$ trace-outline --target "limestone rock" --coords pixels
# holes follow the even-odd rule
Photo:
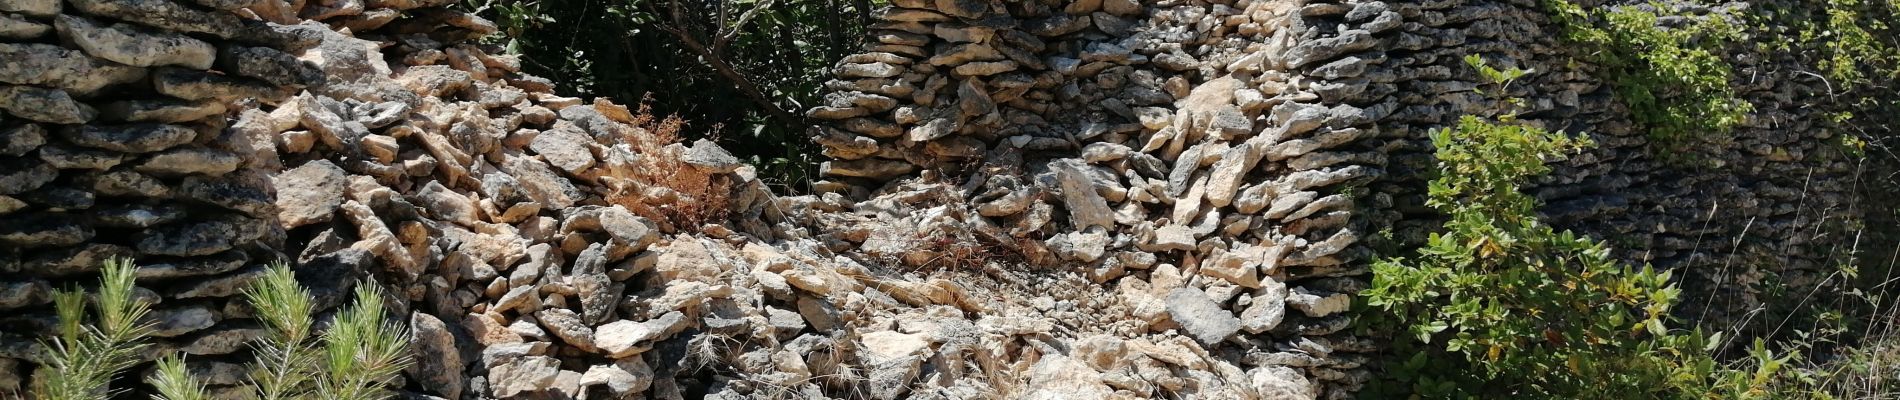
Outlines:
[[[62,1],[56,0],[11,0],[4,3],[0,3],[0,11],[12,12],[41,17],[50,17],[58,14],[61,10]]]
[[[1077,160],[1069,159],[1057,162],[1054,166],[1062,191],[1062,198],[1070,213],[1070,221],[1076,228],[1085,228],[1095,226],[1111,229],[1116,227],[1113,216],[1114,213],[1093,186],[1089,184],[1089,180],[1083,168],[1088,168]]]
[[[699,139],[681,155],[681,160],[695,167],[711,173],[729,173],[734,171],[742,165],[739,159],[708,139]]]
[[[278,218],[287,229],[319,222],[328,221],[342,203],[347,181],[345,172],[327,160],[316,160],[284,172],[272,179],[278,195],[276,203],[279,210]]]
[[[613,358],[626,358],[647,350],[643,345],[651,346],[649,342],[673,334],[685,321],[685,314],[675,311],[644,322],[637,322],[625,320],[617,321],[601,326],[597,329],[598,344],[603,351]]]
[[[550,164],[571,174],[578,175],[595,164],[595,158],[588,145],[593,141],[580,132],[568,129],[555,129],[538,134],[529,147]]]
[[[88,122],[97,116],[97,111],[88,105],[75,101],[66,91],[24,86],[0,85],[0,109],[14,116],[41,122],[57,124],[79,124]]]
[[[1067,399],[1103,399],[1112,397],[1113,391],[1108,385],[1104,384],[1101,374],[1082,362],[1070,357],[1059,355],[1050,355],[1044,357],[1030,368],[1026,399],[1050,400]]]
[[[1166,307],[1171,318],[1182,326],[1188,334],[1206,346],[1212,346],[1224,341],[1239,331],[1242,327],[1241,320],[1212,300],[1201,290],[1190,288],[1178,288],[1169,292],[1166,298]]]
[[[415,356],[409,375],[418,379],[427,388],[450,399],[460,398],[464,383],[463,366],[455,337],[441,320],[429,314],[416,312],[411,314],[409,326],[412,331],[410,347]]]
[[[63,39],[73,42],[90,54],[99,58],[133,66],[147,67],[173,65],[202,70],[211,68],[213,62],[217,57],[217,50],[211,44],[179,34],[155,31],[126,24],[101,24],[85,18],[63,15],[55,19],[55,26]]]
[[[547,391],[555,385],[555,380],[560,371],[560,362],[554,358],[546,356],[523,356],[493,367],[487,373],[488,381],[491,386],[492,395],[502,399],[520,394]]]
[[[528,157],[510,156],[502,166],[504,172],[516,179],[525,194],[547,208],[561,209],[571,206],[582,197],[581,192],[571,182],[552,171],[547,164]]]
[[[1240,318],[1243,329],[1252,334],[1259,334],[1277,328],[1284,318],[1288,291],[1286,284],[1274,279],[1266,279],[1262,281],[1261,288],[1254,290],[1251,302],[1241,313]]]

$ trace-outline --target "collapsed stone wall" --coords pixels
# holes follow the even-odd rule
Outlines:
[[[405,393],[426,398],[625,397],[650,391],[658,398],[679,398],[682,389],[655,375],[682,373],[682,365],[644,352],[698,320],[699,298],[666,297],[667,307],[621,297],[658,297],[674,279],[643,270],[730,267],[731,260],[656,261],[661,226],[608,202],[615,194],[648,189],[623,180],[639,157],[669,157],[732,184],[728,213],[755,221],[784,219],[764,211],[770,193],[729,155],[707,142],[634,154],[629,137],[643,135],[624,106],[555,96],[549,81],[519,73],[519,60],[471,41],[495,32],[493,23],[446,7],[451,1],[305,1],[12,0],[0,5],[0,60],[0,148],[0,311],[0,397],[19,398],[35,376],[51,373],[41,339],[55,331],[50,289],[96,282],[98,267],[109,257],[135,260],[141,297],[154,303],[154,338],[145,359],[181,352],[217,398],[244,398],[246,347],[266,333],[239,292],[272,262],[289,261],[324,319],[346,300],[354,284],[372,281],[392,289],[394,309],[412,328],[416,365],[406,372]],[[775,237],[765,225],[734,223],[751,237]],[[700,284],[693,289],[729,294],[731,289]],[[677,247],[708,241],[687,236]]]
[[[1683,151],[1652,142],[1594,67],[1559,42],[1562,34],[1535,2],[1167,1],[1140,4],[1138,13],[1115,1],[973,2],[897,3],[876,27],[866,52],[840,61],[827,103],[807,115],[830,122],[815,135],[834,159],[820,172],[833,179],[818,188],[853,196],[900,191],[910,175],[958,184],[974,209],[961,225],[993,228],[990,237],[1073,270],[1131,304],[1164,296],[1165,307],[1134,308],[1135,332],[1166,335],[1178,328],[1223,363],[1249,369],[1298,368],[1316,396],[1341,397],[1365,382],[1363,339],[1347,336],[1349,296],[1366,286],[1372,248],[1401,249],[1420,244],[1441,221],[1425,204],[1425,185],[1435,167],[1428,132],[1453,125],[1463,115],[1493,116],[1508,111],[1503,96],[1526,99],[1522,118],[1552,129],[1591,136],[1600,147],[1555,163],[1556,172],[1530,189],[1544,202],[1547,221],[1609,242],[1621,259],[1678,270],[1688,294],[1682,316],[1728,328],[1759,312],[1775,287],[1802,294],[1817,288],[1847,249],[1835,245],[1859,217],[1852,197],[1853,166],[1829,140],[1835,133],[1803,98],[1824,89],[1794,55],[1761,57],[1734,51],[1736,93],[1756,108],[1735,131],[1690,142]],[[1532,71],[1506,93],[1479,94],[1482,78],[1462,60],[1475,53],[1497,67]],[[1002,63],[1008,73],[1038,77],[1025,93],[1009,77],[978,73]],[[1732,18],[1738,4],[1687,8],[1708,18]],[[871,238],[861,245],[866,253],[914,251]],[[961,33],[975,25],[998,27],[993,40]],[[1052,46],[1026,46],[1012,26]],[[977,118],[991,104],[1004,123]],[[953,154],[983,154],[981,161],[934,150],[964,147]],[[1042,57],[1040,65],[1019,61],[1021,52]],[[964,128],[946,136],[941,126]]]
[[[867,194],[885,180],[913,170],[961,179],[975,212],[968,225],[997,227],[995,234],[1029,254],[1048,254],[1121,299],[1136,336],[1192,336],[1217,365],[1267,375],[1299,370],[1305,396],[1345,397],[1370,377],[1361,365],[1373,345],[1346,332],[1351,296],[1366,285],[1367,240],[1379,229],[1363,204],[1381,202],[1362,186],[1384,175],[1386,133],[1376,124],[1399,106],[1362,76],[1387,57],[1372,48],[1404,21],[1385,3],[1352,4],[1281,2],[951,2],[896,4],[873,36],[879,43],[839,64],[831,103],[810,112],[814,118],[841,120],[818,135],[836,160],[820,171],[839,181],[820,188]],[[994,26],[1020,26],[1046,46],[1027,46],[1002,27],[991,41],[959,34],[962,26],[995,20]],[[1048,83],[1013,90],[1010,77],[971,73],[999,63]],[[993,104],[993,114],[1018,125],[986,126],[968,104]],[[911,93],[846,91],[854,88],[903,87],[885,80],[923,82]],[[942,156],[930,149],[972,147],[961,154],[987,154],[980,162]],[[1110,381],[1114,389],[1140,397],[1161,395],[1152,388]],[[895,252],[872,239],[863,244],[870,253]],[[941,136],[938,126],[962,126],[961,135]],[[862,174],[859,165],[904,165],[873,168],[885,174]],[[1096,373],[1113,374],[1129,365],[1117,362]],[[1318,21],[1351,14],[1324,27]],[[1020,63],[1018,52],[1041,59]]]

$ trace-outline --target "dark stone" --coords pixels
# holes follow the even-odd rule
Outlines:
[[[33,248],[70,246],[86,242],[94,237],[95,232],[92,228],[81,223],[83,219],[74,215],[62,213],[33,213],[0,218],[0,244],[22,248]]]
[[[200,256],[218,253],[259,238],[265,235],[267,228],[263,221],[233,216],[218,217],[155,227],[142,232],[136,242],[139,251],[147,254],[177,256]]]
[[[191,142],[198,134],[190,128],[175,125],[143,123],[111,126],[98,126],[90,125],[69,127],[62,136],[75,144],[83,146],[121,152],[136,153],[152,152]]]
[[[239,250],[230,250],[210,256],[173,259],[141,260],[137,266],[136,275],[139,280],[158,279],[216,275],[239,269],[247,264],[252,259],[246,252]]]
[[[27,158],[21,157],[0,157],[0,195],[10,195],[32,191],[58,178],[58,171],[50,165]]]
[[[74,8],[87,14],[118,19],[164,29],[194,33],[203,33],[226,39],[245,39],[243,24],[235,14],[199,11],[170,0],[67,0]]]
[[[95,197],[91,192],[65,187],[45,187],[40,189],[22,194],[16,197],[29,203],[37,205],[50,211],[57,211],[80,210],[91,208],[95,202]]]
[[[105,170],[123,163],[125,156],[121,153],[77,147],[61,144],[54,144],[41,147],[39,147],[38,158],[54,168],[67,169]]]
[[[11,156],[16,157],[24,155],[28,152],[40,147],[46,143],[45,130],[36,124],[26,124],[17,127],[0,129],[0,156]]]
[[[289,89],[258,80],[213,74],[202,71],[177,68],[160,68],[154,73],[152,78],[157,91],[162,94],[188,100],[203,100],[207,99],[232,100],[251,98],[275,105],[292,94]]]
[[[313,298],[313,306],[317,309],[329,309],[343,304],[349,299],[360,273],[378,268],[373,254],[365,250],[353,248],[347,248],[336,252],[317,256],[293,269],[299,284],[308,290]]]
[[[80,179],[84,186],[90,187],[97,195],[114,196],[156,198],[166,198],[171,192],[170,187],[152,177],[132,171],[121,170],[95,175],[83,175]]]
[[[95,243],[90,243],[82,246],[43,252],[25,260],[25,265],[32,265],[32,273],[39,276],[56,277],[88,273],[98,270],[107,260],[133,256],[132,250],[124,246]]]
[[[35,121],[58,124],[79,124],[88,122],[97,116],[97,111],[90,107],[73,99],[70,94],[62,90],[23,86],[0,85],[0,109],[12,115]]]
[[[276,207],[267,191],[262,188],[267,186],[246,182],[241,178],[216,178],[200,176],[192,176],[186,178],[180,187],[178,195],[182,198],[214,205],[241,212],[255,218],[276,218]]]
[[[313,65],[309,65],[294,56],[274,49],[258,47],[226,46],[220,48],[216,64],[219,69],[227,73],[259,79],[280,86],[299,87],[309,85],[320,84],[323,79],[322,72]]]
[[[126,204],[96,209],[92,211],[94,222],[97,226],[107,228],[144,228],[178,221],[186,216],[184,208],[171,204]]]

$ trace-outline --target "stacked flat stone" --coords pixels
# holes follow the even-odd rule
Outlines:
[[[846,191],[908,175],[922,168],[969,168],[999,141],[1012,141],[1017,147],[1040,150],[1075,149],[1079,141],[1093,141],[1104,135],[1124,137],[1139,130],[1133,108],[1159,105],[1173,100],[1161,91],[1162,83],[1144,55],[1133,53],[1127,40],[1146,10],[1133,0],[1097,0],[1069,3],[905,0],[879,12],[864,52],[846,57],[833,69],[836,79],[826,83],[826,104],[809,110],[808,117],[836,122],[814,130],[814,138],[834,160],[821,165],[820,174],[835,181],[819,182],[820,191]]]
[[[278,103],[299,87],[321,81],[322,76],[290,55],[312,44],[314,30],[240,18],[242,1],[102,0],[8,0],[0,3],[0,137],[0,371],[0,397],[17,397],[27,377],[48,371],[30,367],[46,354],[37,348],[38,336],[56,330],[50,295],[54,288],[97,283],[97,271],[106,260],[123,257],[135,260],[141,297],[159,301],[152,307],[155,342],[146,356],[180,352],[206,362],[245,349],[241,339],[257,330],[237,292],[269,262],[279,258],[284,233],[276,225],[269,177],[256,160],[245,156],[249,138],[227,132],[225,114],[239,103]]]
[[[1458,1],[1393,4],[1375,1],[1162,1],[1116,16],[1134,23],[1125,29],[1072,31],[1040,40],[1085,49],[1130,49],[1131,88],[1159,88],[1160,103],[1136,91],[1104,91],[1092,84],[1125,80],[1100,68],[1058,69],[1059,93],[1081,94],[1088,102],[1041,109],[1033,103],[998,103],[1000,114],[1055,111],[966,132],[982,159],[937,157],[928,121],[907,117],[920,108],[948,108],[944,95],[891,95],[876,104],[839,101],[811,110],[810,116],[834,120],[820,141],[836,159],[824,173],[838,182],[819,188],[872,199],[859,207],[911,229],[966,229],[1042,262],[1076,266],[1096,287],[1120,295],[1140,333],[1179,330],[1214,354],[1248,354],[1218,360],[1255,371],[1289,367],[1302,371],[1311,396],[1346,398],[1370,377],[1362,366],[1370,341],[1340,333],[1350,325],[1349,297],[1367,285],[1372,246],[1414,248],[1443,222],[1425,203],[1426,183],[1436,168],[1427,132],[1451,126],[1464,115],[1492,116],[1511,111],[1503,97],[1525,98],[1524,119],[1551,129],[1592,136],[1600,147],[1555,163],[1556,172],[1533,188],[1552,224],[1609,240],[1621,259],[1684,270],[1692,305],[1680,311],[1718,325],[1765,303],[1759,293],[1774,282],[1792,283],[1803,293],[1825,282],[1822,267],[1839,262],[1815,238],[1843,236],[1859,217],[1849,190],[1853,170],[1826,140],[1835,133],[1793,93],[1813,93],[1821,82],[1799,74],[1792,54],[1764,60],[1734,55],[1738,92],[1758,109],[1728,140],[1689,144],[1689,161],[1664,157],[1588,64],[1565,52],[1556,28],[1535,4]],[[937,81],[995,83],[919,65],[968,48],[951,37],[879,32],[870,52],[845,58],[831,87],[834,99],[863,98],[853,88]],[[927,218],[905,218],[885,201],[909,190],[912,176],[955,183],[974,215],[958,215],[955,207],[916,206]],[[886,26],[969,24],[1003,18],[999,13],[963,15],[954,10],[984,6],[945,3],[904,5],[886,11]],[[898,230],[830,233],[827,240],[919,265],[936,255],[889,236]],[[1016,26],[1045,26],[1080,17],[1078,13],[1017,13],[1017,8],[1092,12],[1099,0],[1006,6]],[[1483,80],[1463,59],[1475,53],[1494,66],[1533,71],[1506,93],[1476,93]],[[1104,306],[1106,318],[1081,317],[1085,324],[1116,325],[1114,306]],[[886,50],[922,42],[930,51],[907,55]],[[1703,10],[1719,19],[1737,7],[1723,6]],[[949,225],[928,219],[945,213],[961,220]],[[1121,129],[1129,116],[1141,124],[1137,131]],[[1110,384],[1143,396],[1142,387]],[[1050,67],[1067,52],[1046,57]]]
[[[1392,5],[1405,22],[1397,29],[1373,34],[1390,61],[1373,66],[1364,76],[1389,78],[1356,82],[1359,99],[1390,95],[1400,106],[1378,125],[1393,138],[1385,146],[1388,175],[1373,186],[1389,206],[1377,208],[1377,220],[1392,226],[1399,245],[1419,245],[1440,221],[1426,206],[1424,183],[1434,165],[1427,131],[1454,125],[1462,115],[1493,116],[1510,108],[1495,96],[1525,98],[1525,118],[1550,130],[1591,137],[1599,146],[1552,165],[1554,172],[1529,190],[1545,203],[1543,219],[1561,229],[1573,229],[1608,243],[1618,258],[1633,264],[1648,264],[1677,270],[1688,300],[1677,308],[1678,316],[1727,330],[1756,309],[1778,303],[1765,293],[1785,284],[1797,297],[1825,284],[1824,277],[1851,253],[1851,244],[1823,238],[1847,238],[1862,215],[1853,192],[1854,166],[1832,141],[1839,134],[1810,102],[1825,104],[1826,99],[1801,100],[1796,93],[1825,93],[1826,82],[1799,72],[1800,55],[1781,53],[1764,59],[1741,50],[1724,56],[1733,62],[1735,92],[1756,109],[1734,130],[1667,145],[1649,136],[1591,64],[1573,62],[1586,56],[1562,42],[1561,33],[1537,5],[1467,2]],[[1470,91],[1483,81],[1461,58],[1477,53],[1493,65],[1534,71],[1506,92],[1486,96]],[[1747,9],[1738,2],[1712,6],[1671,6],[1709,18],[1736,18]],[[1312,23],[1324,27],[1350,19],[1333,16]]]
[[[1555,226],[1576,229],[1616,246],[1620,258],[1635,263],[1649,263],[1678,271],[1687,300],[1676,309],[1679,316],[1731,331],[1743,339],[1769,333],[1775,327],[1759,323],[1766,318],[1779,321],[1800,304],[1832,304],[1844,282],[1836,273],[1877,235],[1863,235],[1863,222],[1888,202],[1862,193],[1871,163],[1847,152],[1840,138],[1861,129],[1831,121],[1825,111],[1845,98],[1832,95],[1838,85],[1805,71],[1818,62],[1802,52],[1758,52],[1739,47],[1722,56],[1733,70],[1729,86],[1755,109],[1733,130],[1680,142],[1671,152],[1635,127],[1625,106],[1612,102],[1608,84],[1588,83],[1597,90],[1577,92],[1585,110],[1603,110],[1600,114],[1575,117],[1575,129],[1611,143],[1563,165],[1553,175],[1559,177],[1537,193],[1549,203],[1546,212]],[[1667,3],[1666,7],[1701,18],[1743,20],[1766,5],[1737,2],[1709,4]],[[1648,3],[1618,1],[1620,7],[1651,7]],[[1544,68],[1561,68],[1563,60],[1547,60]]]
[[[1202,351],[1224,355],[1209,361],[1248,371],[1248,376],[1304,375],[1295,386],[1306,396],[1345,397],[1368,379],[1360,365],[1372,345],[1344,333],[1351,296],[1366,285],[1367,225],[1358,213],[1368,191],[1353,189],[1381,176],[1386,158],[1376,142],[1382,135],[1375,123],[1396,108],[1383,94],[1365,95],[1367,67],[1384,61],[1370,32],[1396,29],[1400,17],[1380,2],[1363,5],[1179,1],[1112,6],[1139,11],[1110,15],[1112,30],[1058,30],[1042,41],[1084,50],[1074,57],[1089,68],[1056,68],[1058,102],[1080,110],[1026,107],[1050,112],[1035,119],[1074,122],[1023,127],[985,127],[979,132],[1024,132],[983,140],[979,168],[932,168],[957,165],[937,160],[894,169],[961,177],[975,213],[966,225],[993,228],[988,236],[1020,244],[1019,251],[1052,262],[1078,266],[1088,280],[1119,295],[1136,333],[1177,333],[1195,339]],[[1062,10],[1049,17],[1016,13],[1018,26],[1051,26],[1065,20],[1099,18],[1115,2],[1079,1],[1035,7]],[[1160,395],[1153,387],[1110,383],[1115,390],[1139,397]],[[874,238],[863,245],[869,254],[908,252]],[[1345,24],[1309,23],[1324,16],[1351,13]],[[1076,65],[1060,52],[1047,56],[1046,65]],[[820,107],[811,114],[822,118],[846,107]],[[834,126],[847,130],[860,123],[847,120]],[[857,66],[846,64],[840,70],[843,79]],[[885,15],[924,13],[894,9]],[[893,110],[919,106],[898,101]]]
[[[1789,71],[1794,56],[1739,62],[1738,75],[1785,74],[1738,84],[1758,111],[1729,141],[1697,148],[1721,169],[1661,161],[1587,64],[1572,63],[1534,5],[1452,1],[1433,3],[1089,0],[1069,2],[898,1],[881,16],[866,52],[841,60],[826,103],[809,114],[832,122],[814,132],[830,156],[822,195],[776,197],[738,160],[705,140],[641,153],[627,140],[642,135],[627,107],[555,95],[551,82],[520,73],[520,60],[471,40],[497,31],[494,24],[436,1],[5,0],[0,9],[0,170],[0,388],[0,397],[15,396],[44,359],[33,337],[51,330],[50,288],[92,282],[105,256],[136,258],[142,297],[157,300],[159,336],[150,355],[183,351],[220,396],[241,396],[243,349],[263,332],[236,294],[272,260],[289,259],[326,311],[341,303],[359,278],[387,286],[414,335],[417,363],[400,386],[410,398],[990,398],[1346,398],[1370,378],[1365,364],[1378,341],[1349,334],[1351,297],[1366,286],[1370,249],[1389,230],[1393,248],[1418,244],[1439,221],[1423,204],[1424,184],[1434,166],[1425,134],[1468,114],[1491,115],[1504,105],[1470,91],[1480,80],[1461,60],[1477,52],[1496,65],[1536,70],[1506,95],[1528,99],[1525,118],[1555,129],[1590,133],[1603,147],[1565,160],[1536,190],[1552,223],[1612,239],[1625,259],[1688,269],[1691,294],[1741,300],[1708,306],[1720,313],[1758,305],[1751,284],[1779,281],[1811,286],[1829,259],[1819,240],[1858,219],[1845,184],[1850,166],[1829,150],[1820,116],[1796,102],[1819,83]],[[734,184],[723,207],[732,220],[683,227],[639,217],[627,206],[668,206],[678,194],[628,180],[643,159],[671,160]]]

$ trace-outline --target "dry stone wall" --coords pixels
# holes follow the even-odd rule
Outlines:
[[[1441,221],[1425,204],[1425,185],[1435,167],[1427,132],[1453,125],[1464,115],[1493,116],[1509,110],[1501,97],[1525,98],[1522,118],[1549,128],[1593,137],[1600,147],[1556,163],[1556,172],[1533,188],[1550,223],[1610,242],[1624,260],[1676,269],[1690,295],[1679,312],[1693,320],[1729,327],[1772,303],[1769,291],[1800,294],[1817,289],[1848,249],[1838,245],[1860,216],[1851,193],[1855,166],[1830,140],[1837,133],[1802,97],[1826,91],[1818,77],[1800,73],[1803,62],[1790,54],[1762,57],[1736,48],[1733,85],[1756,109],[1740,127],[1675,148],[1651,142],[1596,68],[1558,40],[1563,36],[1536,2],[1168,1],[1139,3],[1140,11],[1105,12],[1113,1],[973,2],[900,3],[886,12],[866,52],[840,61],[828,104],[807,114],[829,122],[816,135],[832,157],[820,188],[851,196],[902,192],[909,176],[958,184],[976,214],[961,221],[1022,253],[1087,275],[1085,290],[1107,290],[1135,305],[1151,299],[1166,307],[1133,308],[1134,332],[1188,334],[1220,361],[1248,369],[1293,368],[1303,372],[1314,396],[1343,397],[1366,381],[1364,339],[1347,336],[1350,296],[1366,286],[1372,250],[1416,247]],[[1482,79],[1463,60],[1477,54],[1495,66],[1533,71],[1507,93],[1478,94]],[[955,27],[978,24],[1018,26],[1050,46],[1027,46],[1020,40],[970,38]],[[1007,72],[1039,78],[1020,96],[1008,77],[966,72],[993,70],[996,58],[960,57],[985,46],[1009,58]],[[1742,5],[1681,6],[1704,18],[1735,18]],[[866,253],[902,253],[873,236],[861,246]],[[984,154],[980,162],[931,149],[966,148],[953,154]],[[982,118],[991,103],[1003,126]],[[1041,63],[1021,62],[1016,52],[1041,56]]]
[[[642,353],[687,326],[680,309],[695,309],[700,297],[669,297],[670,307],[629,301],[622,295],[661,292],[672,279],[638,274],[656,267],[657,225],[607,201],[613,194],[642,189],[620,180],[638,157],[667,157],[733,184],[732,196],[720,208],[753,221],[779,219],[762,211],[770,196],[733,157],[706,141],[634,155],[627,138],[641,134],[626,107],[553,95],[550,81],[520,74],[518,59],[470,42],[497,30],[491,22],[446,7],[450,1],[217,1],[123,0],[71,1],[10,0],[0,4],[7,26],[0,71],[0,145],[0,294],[0,398],[21,397],[34,376],[49,373],[40,339],[54,330],[50,289],[95,281],[104,259],[127,256],[137,262],[141,297],[154,302],[155,341],[145,355],[184,354],[219,398],[244,398],[246,347],[265,333],[239,292],[271,262],[289,261],[325,317],[362,281],[391,287],[396,311],[412,326],[417,364],[405,373],[408,394],[446,398],[624,398],[653,390],[657,398],[679,398],[681,389],[666,381],[655,388],[655,372],[676,373],[678,364],[646,365]],[[757,230],[753,237],[773,238],[771,228],[733,223]],[[690,259],[692,267],[719,268],[711,260]]]
[[[1367,284],[1368,241],[1377,230],[1377,197],[1363,187],[1385,175],[1387,133],[1377,124],[1399,107],[1370,80],[1394,81],[1393,75],[1365,77],[1387,57],[1375,47],[1403,22],[1400,14],[1384,3],[1188,2],[1126,3],[1082,1],[993,3],[962,11],[963,4],[927,4],[928,9],[893,8],[884,14],[920,24],[886,23],[870,53],[843,59],[831,88],[879,86],[877,79],[923,82],[916,91],[883,108],[849,100],[877,95],[840,91],[809,116],[840,121],[819,135],[831,154],[847,156],[820,171],[839,180],[826,188],[848,193],[873,192],[885,180],[913,170],[961,181],[976,214],[968,225],[996,227],[990,235],[1057,264],[1077,266],[1091,282],[1121,298],[1129,334],[1191,337],[1219,364],[1264,375],[1297,370],[1303,396],[1345,397],[1369,378],[1362,364],[1375,346],[1349,334],[1351,296]],[[1011,62],[1012,73],[1046,77],[1047,82],[998,100],[1011,80],[957,71],[989,69],[986,60],[956,57],[974,46],[1041,56],[1040,62]],[[968,42],[947,27],[995,19],[1012,21],[1051,46],[1034,47],[1003,39]],[[966,104],[996,104],[993,114],[1025,126],[983,126],[963,136],[939,136],[932,125],[968,126],[977,115],[915,109],[972,110]],[[986,153],[981,163],[937,156],[929,148],[974,147],[967,154]],[[896,126],[901,136],[859,130],[868,118]],[[854,165],[905,165],[875,168],[889,174],[858,174]],[[1112,383],[1115,388],[1144,397],[1160,393]],[[863,70],[889,71],[892,78],[867,78]],[[861,143],[866,152],[847,153],[844,143]],[[893,251],[870,240],[866,252]]]
[[[156,302],[159,335],[150,354],[187,353],[221,396],[241,397],[246,345],[264,332],[237,293],[271,261],[289,261],[327,313],[360,281],[385,285],[413,331],[417,362],[400,386],[411,398],[1346,398],[1366,382],[1377,339],[1353,336],[1352,295],[1366,287],[1373,252],[1418,242],[1437,221],[1421,204],[1432,161],[1425,133],[1467,114],[1489,115],[1501,105],[1471,92],[1478,77],[1460,61],[1467,54],[1535,71],[1509,95],[1528,99],[1527,119],[1595,137],[1603,147],[1558,163],[1558,172],[1535,188],[1551,222],[1612,240],[1624,258],[1687,270],[1690,292],[1739,304],[1704,303],[1718,318],[1759,304],[1751,283],[1811,284],[1831,260],[1820,244],[1856,217],[1845,185],[1850,166],[1829,150],[1819,117],[1796,102],[1819,83],[1785,68],[1790,58],[1741,59],[1737,85],[1758,111],[1727,140],[1694,147],[1716,166],[1663,161],[1587,63],[1574,63],[1532,2],[899,0],[882,13],[865,52],[840,60],[813,134],[829,156],[821,195],[775,197],[744,165],[709,142],[645,147],[654,133],[626,106],[557,96],[552,82],[520,73],[520,60],[472,41],[495,32],[495,25],[435,0],[0,0],[0,226],[0,397],[18,396],[46,359],[34,338],[52,330],[51,288],[92,282],[104,258],[135,258],[143,297]],[[705,176],[710,193],[634,179],[669,164],[668,175]],[[650,211],[698,204],[725,212],[697,227]]]
[[[244,283],[283,251],[284,232],[277,224],[268,169],[249,155],[252,139],[227,128],[225,117],[237,101],[277,104],[305,85],[319,84],[324,77],[291,55],[315,44],[317,27],[271,25],[238,17],[236,2],[6,0],[0,6],[0,128],[0,360],[0,397],[18,396],[27,367],[43,358],[37,335],[55,329],[49,294],[56,287],[95,282],[97,269],[110,257],[136,258],[142,297],[161,301],[152,312],[157,345],[150,354],[180,352],[210,359],[241,350],[257,325],[246,320],[247,306],[232,300]]]

